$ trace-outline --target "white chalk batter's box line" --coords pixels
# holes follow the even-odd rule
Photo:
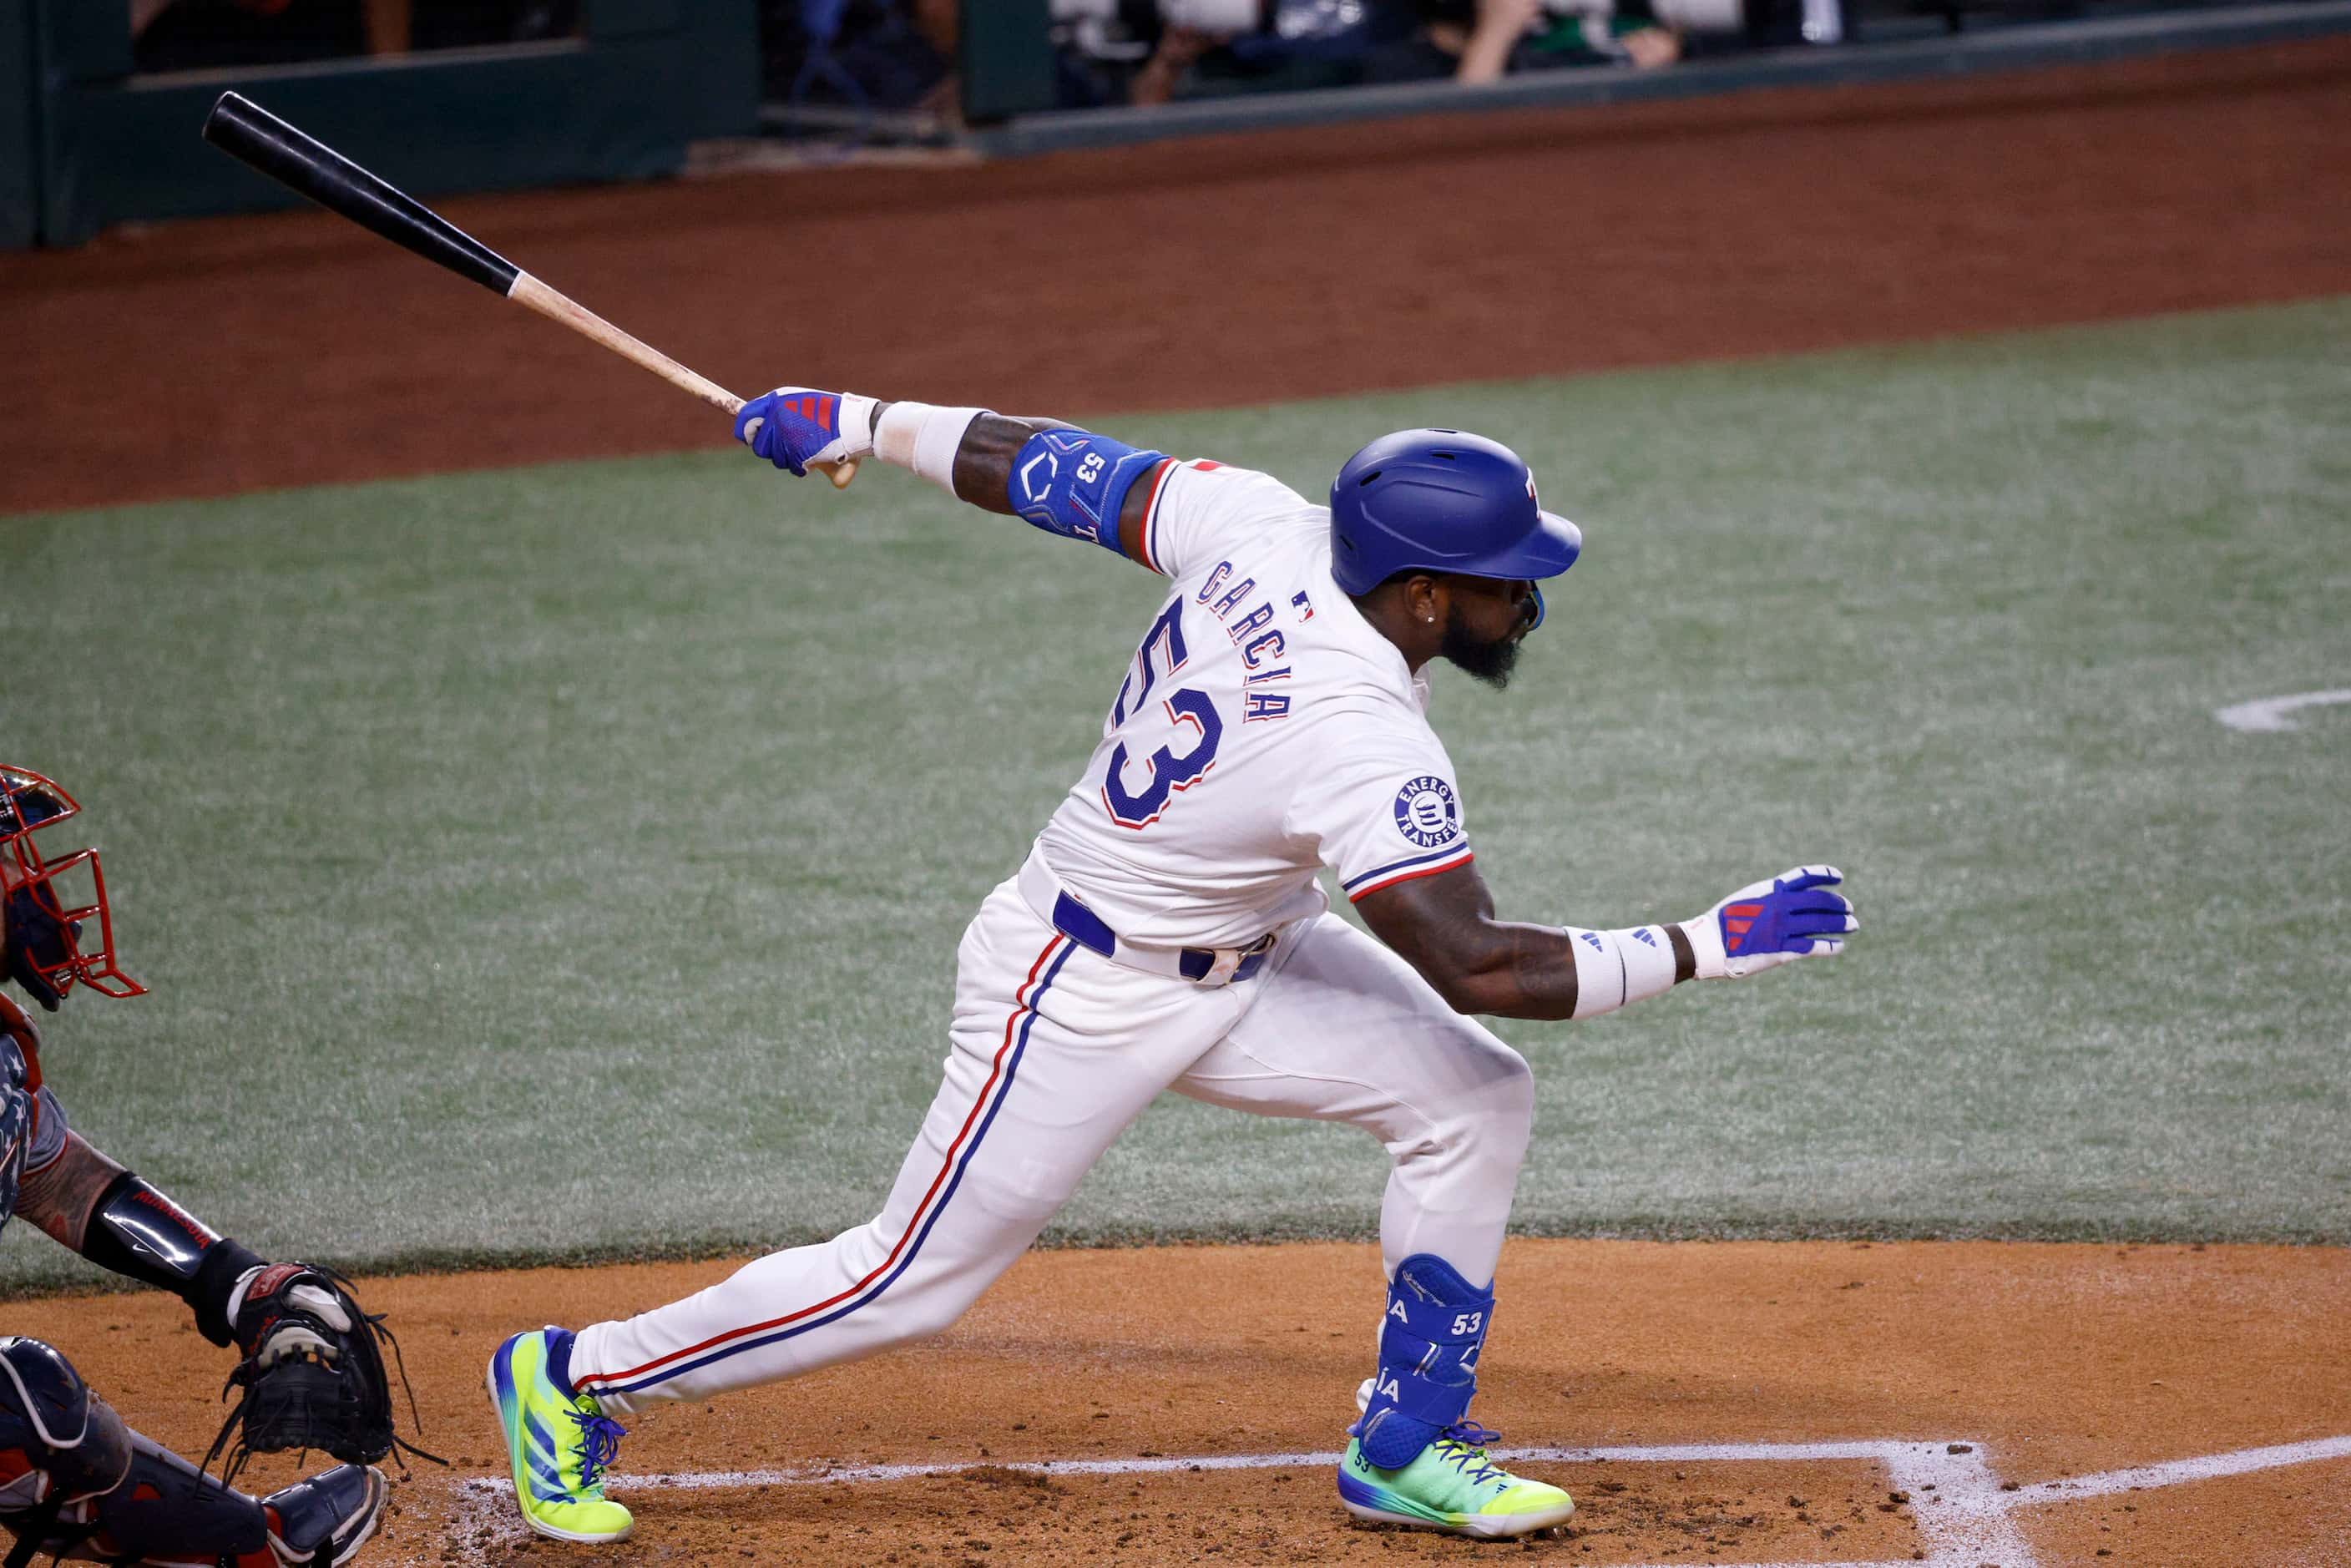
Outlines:
[[[1805,1443],[1710,1444],[1613,1448],[1516,1448],[1493,1449],[1494,1458],[1514,1463],[1659,1463],[1860,1461],[1881,1465],[1892,1490],[1907,1492],[1929,1568],[2039,1568],[2014,1519],[2016,1510],[2040,1504],[2137,1491],[2321,1460],[2351,1458],[2351,1435],[2043,1481],[2008,1490],[1989,1465],[1984,1444],[1956,1440],[1888,1440]],[[607,1485],[614,1492],[845,1485],[956,1476],[979,1468],[1054,1477],[1121,1476],[1249,1469],[1335,1468],[1342,1456],[1335,1451],[1087,1460],[899,1464],[826,1469],[611,1475]],[[457,1524],[464,1535],[524,1536],[524,1529],[512,1509],[509,1481],[474,1477],[459,1484]],[[1917,1568],[1918,1558],[1840,1562],[1819,1568]],[[1706,1568],[1785,1568],[1784,1564],[1708,1563]],[[1677,1563],[1629,1568],[1688,1568]]]

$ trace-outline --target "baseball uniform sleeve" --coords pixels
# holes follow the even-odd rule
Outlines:
[[[1329,773],[1301,790],[1289,814],[1291,831],[1316,843],[1322,861],[1334,870],[1350,902],[1400,883],[1453,869],[1474,859],[1447,756],[1433,733],[1398,734],[1380,737],[1372,743],[1341,744]]]
[[[1206,460],[1168,461],[1144,481],[1151,487],[1141,539],[1144,564],[1169,578],[1182,578],[1198,566],[1209,564],[1240,540],[1254,538],[1265,530],[1320,517],[1313,507],[1295,491],[1269,475]]]
[[[50,1090],[45,1086],[37,1092],[38,1110],[32,1137],[27,1146],[25,1164],[27,1170],[38,1169],[54,1160],[64,1149],[69,1126],[63,1108]]]

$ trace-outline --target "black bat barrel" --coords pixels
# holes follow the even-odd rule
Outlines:
[[[308,134],[235,92],[226,92],[215,102],[202,130],[206,141],[307,197],[396,243],[506,297],[520,269],[420,203]]]

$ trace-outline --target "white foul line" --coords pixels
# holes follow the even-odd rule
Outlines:
[[[2262,1469],[2334,1458],[2351,1458],[2351,1437],[2335,1437],[2187,1458],[2165,1463],[2037,1483],[2013,1498],[2017,1502],[2042,1502],[2092,1497],[2136,1490],[2151,1490],[2191,1481],[2226,1477]]]
[[[2300,707],[2351,703],[2351,689],[2337,689],[2260,699],[2217,709],[2214,716],[2224,726],[2245,733],[2270,733],[2294,731],[2301,727],[2284,715]]]
[[[1025,1474],[1052,1476],[1101,1476],[1277,1469],[1335,1468],[1344,1455],[1336,1451],[1064,1460],[992,1460],[720,1472],[695,1471],[611,1476],[608,1485],[611,1490],[651,1490],[750,1489],[843,1483],[887,1482],[965,1473],[975,1469],[998,1468]],[[1743,1460],[1886,1460],[1889,1446],[1882,1441],[1784,1445],[1702,1445],[1630,1448],[1515,1448],[1492,1449],[1493,1456],[1507,1462],[1712,1462]]]
[[[1343,1456],[1334,1451],[1090,1460],[993,1460],[717,1472],[693,1471],[611,1476],[607,1489],[617,1491],[642,1489],[776,1488],[841,1483],[876,1483],[963,1474],[977,1469],[1001,1469],[1027,1476],[1107,1476],[1186,1471],[1334,1467]]]

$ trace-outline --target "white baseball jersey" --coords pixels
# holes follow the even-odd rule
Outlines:
[[[1036,842],[1060,882],[1125,941],[1153,946],[1243,947],[1282,922],[1320,912],[1319,868],[1332,866],[1350,899],[1473,859],[1448,756],[1425,717],[1429,688],[1410,672],[1397,648],[1365,621],[1330,575],[1329,513],[1269,476],[1207,462],[1169,463],[1157,469],[1142,539],[1145,562],[1170,579],[1175,590],[1132,661],[1090,763]]]

